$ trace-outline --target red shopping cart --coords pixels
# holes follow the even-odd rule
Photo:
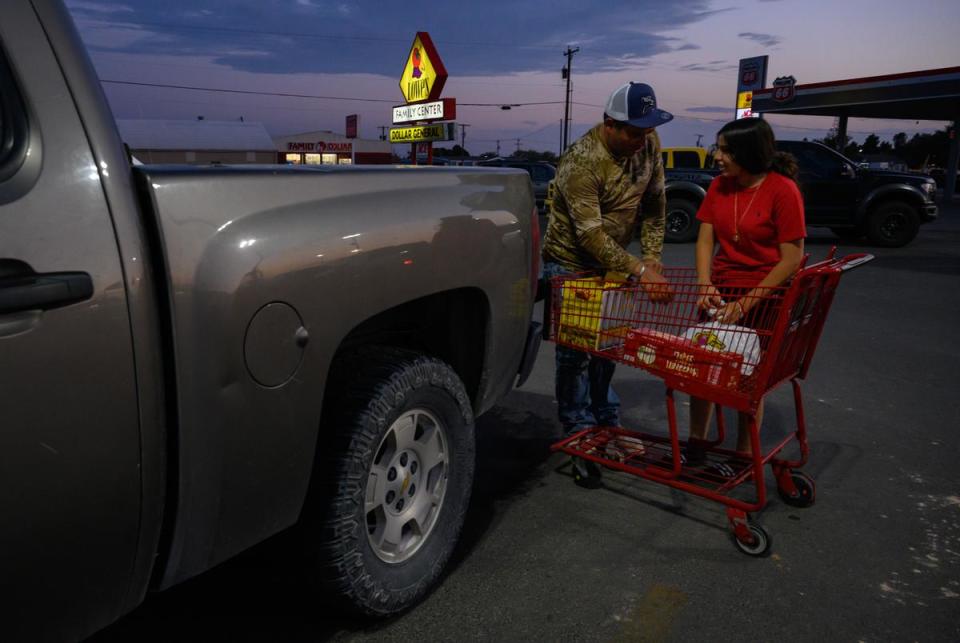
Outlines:
[[[554,444],[552,449],[724,504],[736,546],[747,555],[762,556],[770,552],[770,535],[748,515],[767,505],[764,465],[771,465],[780,497],[791,506],[806,507],[815,501],[815,481],[798,469],[807,462],[809,452],[800,383],[806,376],[842,273],[874,259],[872,255],[858,254],[835,258],[833,249],[825,260],[802,268],[787,285],[766,290],[746,307],[750,310],[736,326],[716,323],[697,305],[705,289],[697,284],[695,269],[669,268],[663,272],[675,295],[669,304],[653,303],[638,283],[615,281],[593,275],[566,275],[552,278],[546,325],[549,338],[557,343],[645,370],[663,379],[669,431],[667,436],[607,426],[590,427]],[[705,442],[705,460],[694,466],[686,463],[683,454],[688,442],[679,438],[674,394],[678,390],[716,405],[716,435]],[[756,415],[763,396],[787,381],[792,385],[796,416],[796,431],[763,451]],[[745,413],[749,419],[750,457],[721,447],[726,431],[721,406]],[[732,494],[748,482],[755,488],[755,499],[746,501]],[[799,459],[783,458],[780,453],[795,439],[799,448]],[[746,290],[727,289],[720,294],[730,300],[744,296]]]

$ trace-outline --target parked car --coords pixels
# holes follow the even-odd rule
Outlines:
[[[408,609],[436,585],[456,545],[473,486],[475,420],[530,372],[540,334],[531,319],[539,267],[534,200],[528,174],[509,168],[404,168],[385,166],[132,166],[98,80],[66,9],[58,0],[5,0],[0,3],[0,468],[0,577],[4,589],[0,641],[70,641],[82,639],[135,608],[149,591],[175,586],[291,526],[305,547],[299,563],[323,590],[303,601],[328,599],[366,615],[389,615]]]
[[[479,161],[477,165],[484,166],[510,167],[526,170],[530,176],[534,191],[538,211],[541,217],[541,224],[543,224],[547,214],[546,203],[549,185],[556,175],[556,167],[549,163],[540,161],[528,161],[498,158]],[[541,230],[545,230],[545,225],[541,225]]]
[[[938,209],[935,202],[936,186],[933,178],[924,175],[863,168],[827,146],[814,142],[777,140],[778,149],[794,154],[800,168],[799,183],[804,199],[807,226],[827,227],[842,239],[855,239],[865,235],[872,244],[887,247],[900,247],[914,240],[921,224],[936,220]],[[719,171],[711,169],[666,169],[667,210],[666,239],[672,242],[686,242],[696,238],[698,227],[696,213],[709,186]]]

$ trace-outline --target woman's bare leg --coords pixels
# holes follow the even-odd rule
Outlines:
[[[738,437],[736,450],[746,455],[750,455],[752,452],[750,440],[750,416],[745,413],[738,413]],[[764,413],[764,402],[762,399],[758,406],[756,416],[756,422],[758,429],[762,426],[762,422]],[[691,403],[691,417],[693,414]]]
[[[706,400],[691,396],[690,401],[690,439],[705,440],[713,412],[713,404]]]

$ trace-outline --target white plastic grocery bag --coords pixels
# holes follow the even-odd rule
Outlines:
[[[690,328],[684,333],[683,337],[704,348],[717,351],[738,353],[744,357],[740,372],[745,376],[751,375],[761,356],[761,348],[759,338],[755,330],[747,327],[713,321],[695,326]]]

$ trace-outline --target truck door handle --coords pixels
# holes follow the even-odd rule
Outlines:
[[[92,297],[94,289],[90,275],[83,272],[60,272],[11,276],[0,278],[0,315],[29,310],[48,310],[87,300]]]

